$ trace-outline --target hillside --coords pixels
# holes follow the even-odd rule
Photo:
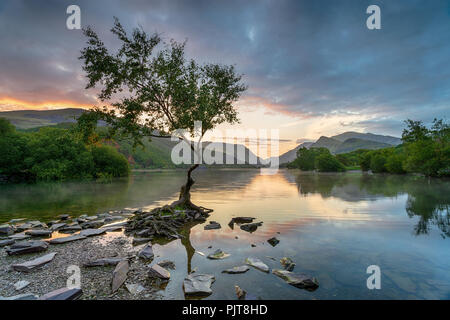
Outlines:
[[[21,129],[28,129],[38,127],[55,125],[59,123],[66,122],[75,122],[75,118],[81,115],[84,111],[84,109],[70,108],[65,109],[51,110],[28,110],[10,111],[0,112],[0,116],[9,120],[16,128]]]
[[[279,164],[285,164],[294,160],[295,160],[297,150],[302,147],[311,148],[316,148],[323,147],[329,149],[331,153],[336,154],[345,153],[360,149],[374,150],[398,145],[402,142],[400,138],[390,136],[373,134],[371,133],[359,133],[350,131],[330,137],[322,136],[315,142],[307,142],[299,145],[293,149],[279,156]]]

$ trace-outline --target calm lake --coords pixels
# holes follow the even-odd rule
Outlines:
[[[154,244],[155,254],[175,262],[176,268],[168,285],[160,291],[161,299],[184,299],[182,282],[189,268],[198,272],[214,274],[217,279],[212,286],[213,294],[205,299],[236,299],[234,285],[238,285],[250,293],[263,299],[450,299],[450,180],[430,179],[412,176],[371,175],[354,172],[339,174],[304,173],[293,170],[281,170],[275,175],[263,175],[257,169],[227,170],[198,169],[194,174],[196,181],[191,194],[194,203],[214,210],[206,223],[212,220],[219,222],[223,228],[216,230],[203,230],[204,224],[199,224],[190,229],[190,238],[182,242],[178,239],[163,245]],[[80,183],[57,183],[30,185],[0,185],[0,224],[16,217],[48,221],[63,213],[72,215],[93,214],[115,209],[146,207],[150,208],[175,200],[186,176],[183,170],[135,172],[129,179],[120,179],[108,184],[90,182]],[[279,258],[290,257],[296,262],[295,272],[316,276],[320,285],[316,291],[310,292],[289,285],[279,278],[252,268],[245,274],[221,274],[222,270],[243,264],[246,257],[257,257],[270,267],[280,269]],[[236,224],[233,229],[227,224],[235,216],[251,216],[264,223],[254,232],[250,233],[240,229]],[[381,268],[381,290],[368,290],[366,283],[369,276],[366,271],[371,264]],[[232,255],[223,260],[209,260],[205,256],[219,248]],[[275,236],[281,241],[273,248],[266,240]]]

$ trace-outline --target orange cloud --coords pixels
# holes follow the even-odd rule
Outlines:
[[[51,100],[47,101],[31,102],[14,98],[8,97],[0,97],[0,111],[10,111],[27,109],[40,110],[44,110],[70,108],[79,108],[88,109],[92,107],[92,104],[85,104],[67,100]]]

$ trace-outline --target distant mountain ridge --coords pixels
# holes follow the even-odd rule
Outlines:
[[[279,156],[279,163],[284,164],[292,161],[296,159],[297,150],[303,147],[310,148],[321,148],[319,147],[327,148],[333,154],[345,153],[360,149],[365,149],[374,150],[398,145],[402,142],[400,138],[384,135],[380,135],[369,133],[361,133],[349,131],[331,137],[321,136],[316,142],[306,142],[299,145],[293,149]]]
[[[54,125],[64,122],[70,122],[74,123],[76,121],[75,118],[79,117],[86,110],[75,108],[65,108],[67,109],[47,110],[29,110],[7,111],[0,112],[0,116],[9,120],[16,128],[21,129],[28,129],[36,127]]]

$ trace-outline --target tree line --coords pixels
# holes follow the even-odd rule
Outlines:
[[[92,143],[86,140],[84,136],[75,127],[71,129],[45,127],[33,132],[18,132],[8,120],[0,117],[0,180],[11,182],[28,181],[32,182],[39,181],[66,180],[110,179],[114,177],[120,177],[129,175],[129,167],[127,159],[113,147],[99,141]]]
[[[289,168],[297,168],[303,170],[316,170],[322,172],[341,172],[350,169],[355,169],[359,168],[364,171],[371,171],[375,173],[393,173],[397,174],[412,173],[419,173],[428,176],[434,176],[439,177],[450,176],[450,126],[442,120],[435,119],[430,127],[425,126],[422,121],[414,121],[409,119],[405,121],[406,127],[403,131],[402,136],[402,144],[392,147],[375,150],[368,150],[360,149],[348,153],[333,155],[326,148],[310,148],[312,149],[300,148],[297,152],[297,158],[286,166]]]

